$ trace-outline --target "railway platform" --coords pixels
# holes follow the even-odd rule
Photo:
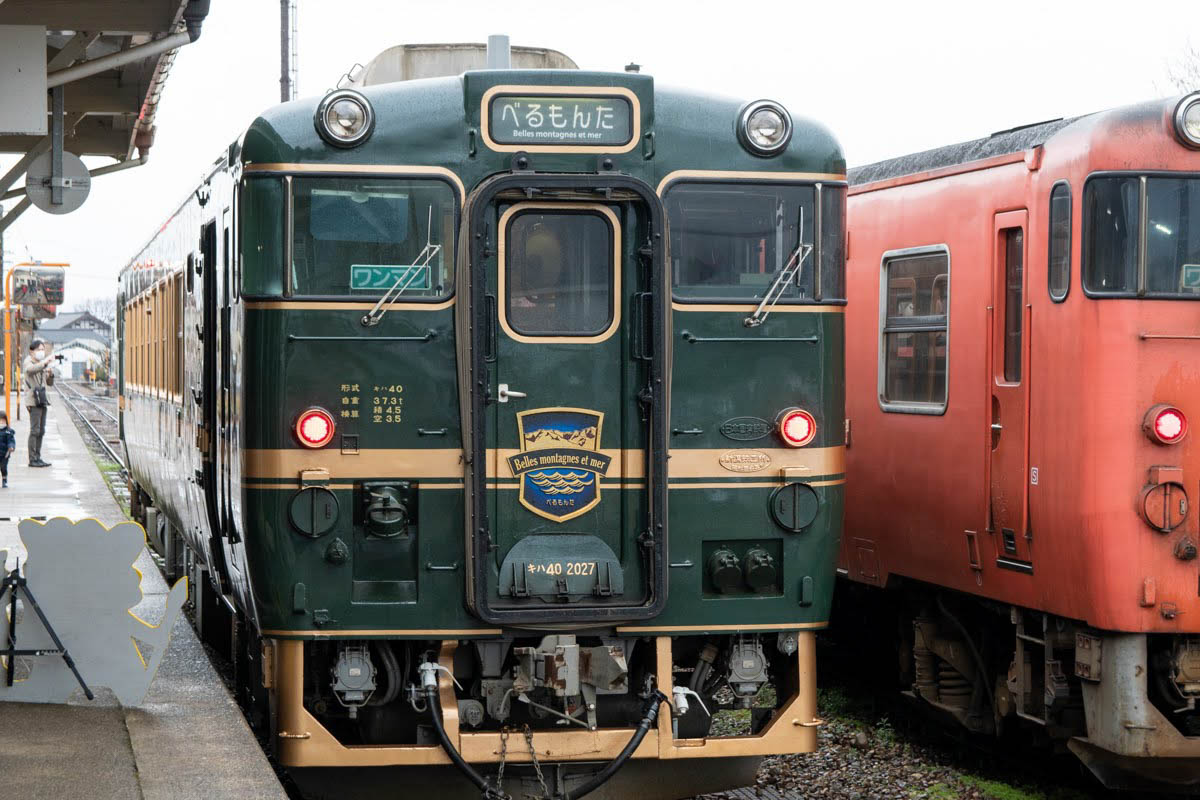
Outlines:
[[[192,798],[287,798],[283,788],[219,675],[213,668],[186,617],[181,614],[174,629],[170,647],[141,707],[123,708],[107,690],[99,690],[92,703],[79,694],[66,706],[0,702],[0,778],[4,796],[51,800],[81,797],[139,800],[186,800]],[[0,490],[0,550],[8,550],[7,568],[25,555],[16,529],[20,518],[65,516],[72,519],[93,517],[108,526],[125,520],[64,404],[52,394],[42,457],[53,465],[35,470],[26,466],[27,415],[12,420],[19,444],[9,467],[9,488]],[[154,624],[162,618],[168,586],[145,549],[135,565],[142,574],[143,601],[133,612]]]

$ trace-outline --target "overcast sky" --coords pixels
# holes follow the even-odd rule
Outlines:
[[[1168,62],[1180,58],[1189,41],[1200,46],[1200,1],[1155,2],[1057,1],[988,3],[874,2],[671,2],[610,0],[604,3],[357,0],[299,0],[299,95],[320,95],[356,62],[365,63],[388,46],[404,43],[485,41],[488,34],[509,34],[513,44],[550,47],[568,54],[584,69],[617,70],[634,60],[660,84],[700,88],[744,99],[766,97],[782,101],[793,114],[823,121],[841,140],[851,166],[980,136],[1025,123],[1079,114],[1176,93],[1165,77]],[[70,262],[66,307],[86,297],[115,294],[115,275],[194,187],[206,166],[279,96],[279,5],[277,0],[214,0],[200,41],[181,49],[168,81],[157,120],[158,134],[148,165],[95,180],[85,206],[68,216],[52,216],[31,208],[5,234],[6,263],[32,258]],[[16,159],[0,155],[0,173]]]

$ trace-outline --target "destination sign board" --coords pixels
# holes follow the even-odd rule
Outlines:
[[[629,144],[634,136],[633,104],[628,98],[620,96],[518,95],[501,94],[492,98],[488,112],[489,136],[493,142],[503,145],[570,145],[592,147],[621,147]]]
[[[356,291],[386,291],[394,287],[409,290],[429,290],[430,269],[425,265],[375,265],[353,264],[351,268],[350,289]]]

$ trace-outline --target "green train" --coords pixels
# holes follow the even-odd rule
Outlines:
[[[761,757],[816,748],[815,631],[827,625],[843,514],[844,448],[845,158],[832,134],[771,101],[741,102],[698,92],[658,89],[649,74],[579,71],[560,53],[512,50],[535,68],[475,69],[403,81],[387,75],[264,111],[121,273],[119,295],[121,430],[137,514],[171,575],[189,575],[201,636],[230,655],[241,702],[269,735],[278,763],[318,785],[395,767],[485,796],[583,797],[603,785],[609,796],[675,797],[749,783]]]

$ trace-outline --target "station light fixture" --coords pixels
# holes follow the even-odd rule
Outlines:
[[[314,124],[319,135],[328,143],[337,147],[346,148],[354,147],[366,141],[374,130],[375,116],[372,106],[365,96],[355,90],[343,89],[330,92],[318,104],[314,118]]]
[[[1180,141],[1187,146],[1196,149],[1200,149],[1200,92],[1193,92],[1182,99],[1176,107],[1174,117],[1175,132]]]
[[[784,150],[789,143],[792,133],[792,121],[788,112],[781,104],[768,100],[758,100],[745,105],[739,113],[737,121],[737,132],[740,142],[748,151],[757,156],[768,157],[776,155]]]
[[[815,419],[810,413],[799,408],[789,408],[780,413],[777,419],[778,432],[786,445],[793,447],[802,447],[812,442],[815,437],[817,427]]]
[[[1150,440],[1157,443],[1167,445],[1176,443],[1184,439],[1188,431],[1188,423],[1185,415],[1177,408],[1168,404],[1157,404],[1148,410],[1143,420],[1143,429]]]
[[[315,449],[323,447],[333,440],[335,429],[335,423],[331,414],[321,407],[312,407],[301,413],[297,419],[294,430],[298,440],[303,446]]]

